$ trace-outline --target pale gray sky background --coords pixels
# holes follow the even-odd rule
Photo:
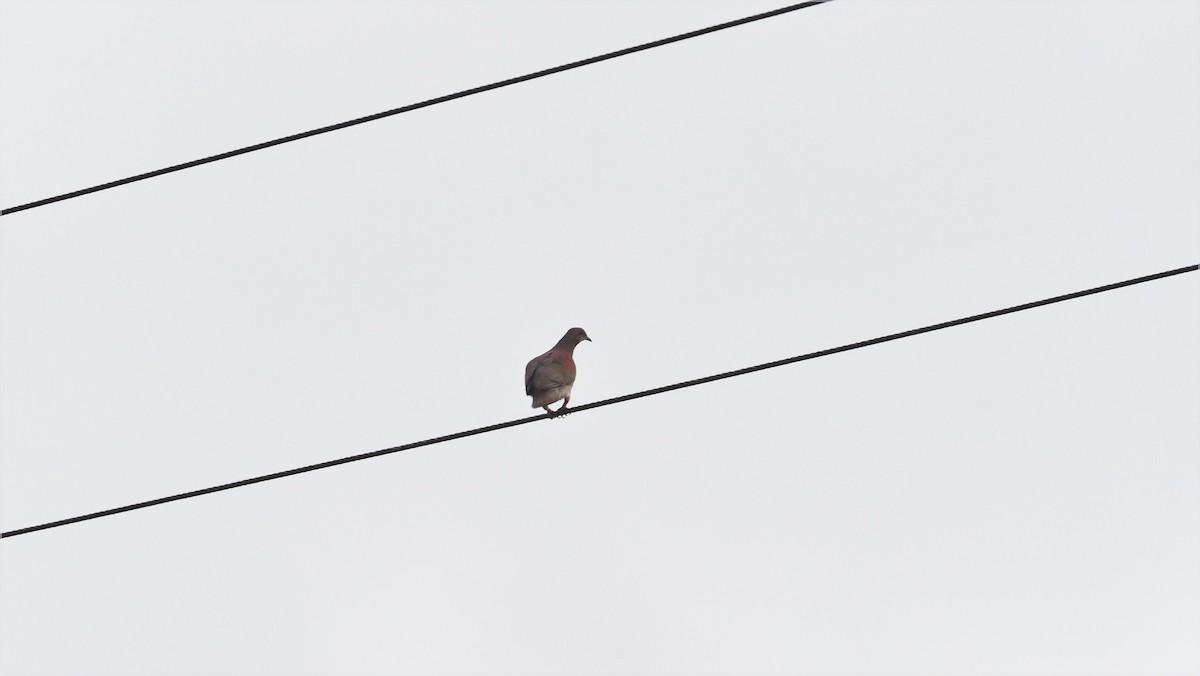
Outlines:
[[[595,339],[579,348],[578,404],[1190,264],[1200,261],[1200,2],[873,2],[842,1],[347,130],[0,219],[0,526],[7,530],[529,415],[522,367],[576,324]],[[5,673],[742,673],[1166,674],[1200,672],[1200,274],[1193,274],[528,426],[19,537],[0,542],[0,669]],[[0,203],[6,207],[779,7],[783,2],[4,2],[0,3]]]

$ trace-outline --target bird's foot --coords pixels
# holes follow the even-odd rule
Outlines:
[[[565,404],[556,410],[550,411],[550,417],[555,418],[566,416],[570,414],[571,412]]]

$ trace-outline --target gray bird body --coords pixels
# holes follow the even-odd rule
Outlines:
[[[547,352],[531,360],[527,365],[525,371],[525,393],[532,397],[532,408],[542,407],[548,412],[557,414],[565,410],[569,402],[571,390],[576,376],[576,368],[573,358],[573,350],[583,340],[591,341],[582,328],[572,328]],[[564,404],[556,411],[552,411],[548,405],[561,400]]]

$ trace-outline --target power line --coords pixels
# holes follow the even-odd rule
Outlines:
[[[1138,284],[1196,271],[1200,266],[1192,265],[1158,273],[953,320],[753,366],[577,406],[569,410],[575,413],[742,375],[926,333]],[[499,430],[549,418],[549,413],[533,416],[342,458],[119,507],[28,527],[3,532],[0,536],[5,538],[107,516],[249,485],[389,454]]]
[[[774,17],[823,3],[830,0],[815,0],[796,4],[647,43],[619,50],[539,71],[411,104],[397,108],[283,137],[183,163],[4,209],[0,213],[6,215],[190,168],[380,119],[577,68],[761,20]]]

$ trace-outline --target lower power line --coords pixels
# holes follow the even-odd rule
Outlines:
[[[782,366],[957,326],[1173,276],[1198,270],[1198,264],[1184,267],[996,310],[784,359],[581,405],[568,409],[575,413]],[[549,414],[541,414],[375,451],[355,455],[146,501],[4,532],[0,536],[6,538],[231,489],[380,456],[500,430],[553,417]]]

